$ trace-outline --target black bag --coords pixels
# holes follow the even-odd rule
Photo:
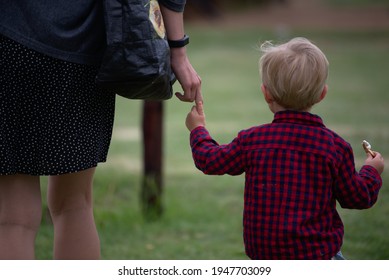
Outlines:
[[[174,74],[172,72],[170,62],[170,49],[167,41],[162,17],[157,0],[105,0],[104,2],[107,45],[99,72],[96,77],[96,83],[101,87],[112,91],[121,96],[132,99],[157,100],[165,100],[172,97],[172,86],[175,80]]]

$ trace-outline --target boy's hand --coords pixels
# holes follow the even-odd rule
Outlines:
[[[189,131],[191,131],[197,127],[200,126],[205,126],[205,116],[203,106],[203,102],[201,101],[194,106],[193,106],[191,110],[188,114],[186,118],[186,125]]]
[[[382,173],[384,169],[384,160],[381,154],[377,152],[374,152],[375,154],[374,158],[370,153],[367,153],[367,158],[365,161],[365,165],[368,165],[373,167],[377,170],[379,174],[383,174]]]

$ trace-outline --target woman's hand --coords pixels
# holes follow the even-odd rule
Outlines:
[[[191,64],[187,56],[186,52],[186,48],[171,48],[171,66],[176,77],[182,88],[183,93],[177,92],[175,94],[177,98],[184,102],[191,102],[195,101],[197,104],[203,101],[201,90],[201,79]]]

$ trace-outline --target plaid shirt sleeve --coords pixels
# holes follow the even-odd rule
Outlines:
[[[190,142],[194,161],[197,168],[206,174],[213,175],[221,175],[225,174],[234,175],[241,175],[244,171],[241,149],[239,145],[239,137],[235,138],[230,144],[224,145],[219,145],[210,135],[205,127],[198,127],[192,131],[190,137]]]
[[[364,165],[359,172],[355,172],[354,158],[352,150],[350,146],[346,145],[339,154],[341,155],[340,165],[338,171],[338,175],[335,184],[335,195],[338,201],[343,208],[356,209],[365,209],[373,206],[377,200],[379,191],[382,185],[382,179],[376,169],[370,166]]]

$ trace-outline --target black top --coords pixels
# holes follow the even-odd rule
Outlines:
[[[103,10],[103,0],[18,0],[0,0],[0,33],[28,47],[45,54],[53,57],[72,62],[84,64],[99,64],[104,50],[105,42],[105,32]],[[179,12],[183,12],[186,0],[159,0],[159,3],[170,9]]]

